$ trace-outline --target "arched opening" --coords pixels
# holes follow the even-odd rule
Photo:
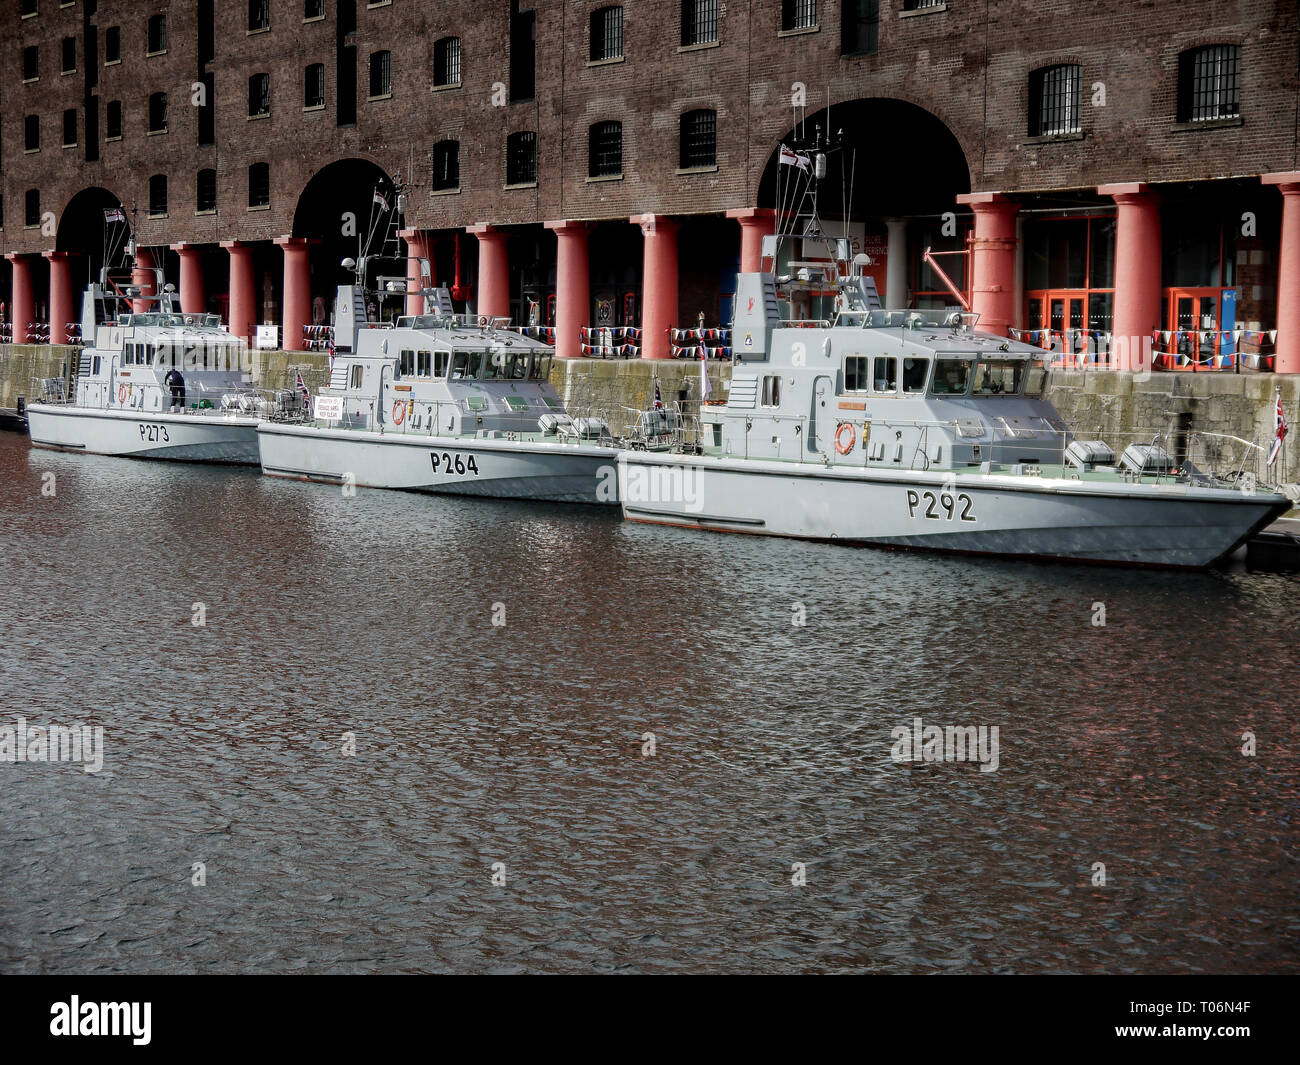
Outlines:
[[[72,253],[69,263],[76,309],[80,307],[81,294],[90,281],[98,278],[101,269],[105,266],[117,267],[122,265],[129,233],[128,216],[118,198],[103,187],[88,187],[73,196],[61,213],[56,236],[56,251]]]
[[[309,250],[312,298],[322,297],[327,308],[332,308],[337,285],[353,282],[354,275],[340,265],[345,258],[359,259],[365,254],[391,256],[391,261],[380,262],[378,272],[388,276],[406,276],[405,251],[396,235],[401,228],[400,208],[394,181],[378,165],[367,160],[351,158],[333,162],[316,173],[302,190],[294,216],[292,235],[314,241]],[[397,312],[402,301],[396,300],[385,308]]]
[[[818,208],[827,235],[851,236],[854,253],[865,251],[873,260],[869,270],[890,306],[946,306],[952,299],[922,258],[926,246],[938,251],[964,250],[971,219],[957,208],[955,198],[971,190],[970,172],[963,149],[954,134],[938,117],[915,105],[892,97],[846,101],[809,115],[786,134],[783,143],[801,153],[812,153],[829,139],[842,145],[842,150],[829,154],[827,176],[819,183]],[[799,168],[779,163],[779,145],[771,154],[760,181],[757,207],[789,209],[798,187]],[[969,287],[964,256],[942,258],[942,266],[960,288]],[[782,259],[798,250],[783,246]]]

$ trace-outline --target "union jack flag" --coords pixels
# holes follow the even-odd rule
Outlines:
[[[662,409],[664,405],[662,399],[659,383],[656,377],[654,384],[654,409]]]
[[[310,405],[310,392],[306,385],[302,376],[301,371],[298,371],[296,375],[296,389],[302,394],[305,404]]]

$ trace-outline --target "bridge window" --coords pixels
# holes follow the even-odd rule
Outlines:
[[[1019,392],[1027,362],[1015,360],[980,360],[976,370],[973,393],[980,396],[997,395],[1014,395]]]
[[[873,372],[872,387],[874,392],[882,394],[896,394],[898,383],[898,359],[894,357],[876,357],[873,361]]]
[[[905,393],[924,393],[929,366],[929,359],[911,357],[904,359],[903,376],[903,387]]]
[[[940,359],[936,361],[934,378],[932,388],[932,394],[941,395],[965,394],[969,383],[971,364],[968,360],[952,359]]]
[[[404,349],[400,351],[399,357],[398,370],[399,376],[406,376],[414,374],[415,359],[415,354],[413,350]]]
[[[844,377],[843,392],[864,392],[868,390],[868,358],[864,356],[847,356],[844,363]]]
[[[450,361],[451,353],[446,351],[438,351],[434,353],[435,357],[434,377],[441,379],[445,379],[447,375],[448,367]]]
[[[417,354],[416,371],[415,369],[416,376],[421,377],[428,378],[432,376],[431,360],[431,353],[428,351],[419,351]]]

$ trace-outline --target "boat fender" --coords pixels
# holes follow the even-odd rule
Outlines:
[[[837,454],[846,455],[853,449],[856,438],[854,427],[851,422],[840,422],[835,433],[835,443]]]
[[[406,411],[406,402],[399,400],[394,403],[392,417],[394,425],[401,425],[405,417]]]

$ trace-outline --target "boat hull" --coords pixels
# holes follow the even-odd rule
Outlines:
[[[692,456],[629,454],[620,456],[619,479],[624,516],[629,520],[701,529],[833,541],[870,546],[1134,565],[1198,568],[1213,564],[1291,507],[1282,495],[1169,485],[1122,483],[1102,485],[1087,481],[979,474],[847,469],[840,467]]]
[[[258,462],[256,419],[244,416],[125,411],[31,404],[27,407],[28,429],[34,447],[107,455],[175,461],[205,462],[252,465]]]
[[[484,497],[602,504],[617,503],[616,448],[477,438],[426,436],[263,423],[258,434],[262,469],[266,475],[344,485]]]

